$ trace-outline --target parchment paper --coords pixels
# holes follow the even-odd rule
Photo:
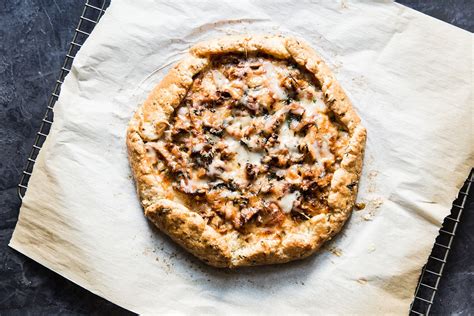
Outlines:
[[[326,1],[319,3],[297,1],[197,1],[115,0],[77,56],[56,103],[54,125],[38,158],[10,246],[89,290],[132,311],[147,314],[171,313],[188,314],[263,314],[380,313],[407,314],[422,265],[426,260],[443,218],[449,213],[451,203],[473,164],[472,105],[472,37],[469,33],[387,1],[362,2]],[[180,249],[146,220],[138,202],[127,159],[124,136],[127,124],[133,112],[172,64],[195,42],[225,34],[254,32],[282,33],[303,37],[323,56],[352,100],[368,131],[368,140],[358,201],[367,202],[366,209],[354,213],[342,233],[321,252],[306,260],[283,265],[227,270],[211,269]]]

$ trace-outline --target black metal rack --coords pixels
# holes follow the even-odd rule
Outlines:
[[[443,225],[437,238],[427,262],[422,271],[418,285],[415,292],[415,296],[410,308],[410,315],[428,315],[434,300],[448,257],[458,226],[461,222],[461,218],[467,198],[470,193],[474,179],[474,172],[471,173],[460,192],[458,198],[454,201],[452,210],[450,215],[445,218]],[[36,159],[49,132],[53,121],[53,109],[59,95],[63,81],[66,76],[70,71],[75,56],[86,40],[105,12],[110,3],[110,0],[86,0],[85,4],[73,37],[67,52],[57,80],[48,102],[47,108],[23,172],[18,187],[18,194],[22,200],[26,192]]]
[[[429,314],[442,277],[444,270],[458,227],[461,222],[463,213],[467,199],[472,190],[474,178],[474,172],[472,169],[468,178],[458,194],[457,198],[453,203],[450,215],[445,218],[435,242],[431,253],[426,264],[423,268],[415,293],[415,297],[410,307],[410,315],[427,315]]]
[[[53,90],[49,99],[46,111],[41,123],[25,166],[23,170],[18,188],[18,194],[22,200],[28,187],[28,183],[32,173],[33,168],[40,150],[50,130],[53,120],[53,108],[59,96],[61,86],[66,76],[70,72],[73,60],[77,53],[84,43],[104,13],[111,0],[87,0],[85,4],[73,37],[67,52],[58,77]]]

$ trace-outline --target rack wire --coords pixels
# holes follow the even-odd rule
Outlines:
[[[410,315],[429,315],[432,306],[439,287],[440,281],[443,276],[444,269],[459,225],[461,221],[462,216],[468,196],[472,193],[471,190],[473,186],[474,178],[474,170],[471,170],[470,174],[464,185],[461,189],[456,199],[453,203],[450,215],[445,218],[442,226],[436,239],[431,253],[425,266],[423,267],[415,293],[414,299],[410,307]]]
[[[472,184],[474,181],[474,173],[472,169],[470,174],[453,205],[450,215],[445,218],[443,225],[436,240],[431,253],[426,264],[423,268],[415,294],[414,299],[410,307],[410,315],[428,315],[434,300],[448,257],[465,205],[468,196],[471,192]],[[53,108],[59,96],[61,87],[66,76],[70,71],[74,58],[110,4],[110,0],[86,0],[85,4],[73,37],[67,52],[57,80],[48,102],[47,108],[36,136],[26,164],[23,170],[18,187],[18,195],[22,200],[26,192],[36,159],[49,133],[53,120]]]
[[[66,76],[70,72],[73,60],[79,50],[103,15],[111,0],[86,0],[84,7],[82,12],[72,40],[68,49],[53,90],[47,104],[47,108],[37,133],[35,137],[33,145],[22,173],[18,187],[18,195],[22,200],[27,190],[29,180],[32,174],[33,168],[40,150],[41,149],[53,123],[53,108],[59,96],[61,87]]]

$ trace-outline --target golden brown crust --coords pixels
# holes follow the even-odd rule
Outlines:
[[[323,243],[339,232],[350,214],[355,202],[361,169],[366,136],[366,132],[346,95],[323,60],[306,44],[298,39],[269,35],[253,35],[249,36],[231,36],[200,43],[191,48],[189,54],[171,70],[152,92],[130,121],[127,136],[127,144],[130,162],[145,215],[159,228],[186,249],[209,264],[218,267],[231,267],[280,263],[307,257],[319,249]],[[260,236],[258,241],[248,243],[242,241],[237,231],[223,235],[213,228],[199,215],[176,201],[175,194],[165,179],[154,172],[144,142],[157,140],[166,128],[170,116],[185,96],[193,81],[193,77],[208,65],[212,56],[232,52],[249,53],[260,52],[281,59],[290,59],[313,74],[315,78],[321,85],[326,104],[349,131],[350,141],[340,165],[339,169],[335,171],[331,181],[328,204],[332,211],[330,215],[324,214],[317,215],[295,227],[277,239],[267,238]]]

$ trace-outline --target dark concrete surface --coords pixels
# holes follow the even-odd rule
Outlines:
[[[7,247],[17,219],[20,203],[16,189],[23,168],[46,107],[49,95],[52,89],[82,9],[84,1],[72,0],[1,0],[0,5],[0,315],[97,314],[128,314],[128,312],[94,295]],[[436,314],[461,314],[468,315],[474,312],[474,203],[471,198],[466,211],[447,264],[445,276],[442,280],[432,311]],[[420,1],[404,0],[399,2],[430,15],[470,31],[474,31],[473,1]]]

